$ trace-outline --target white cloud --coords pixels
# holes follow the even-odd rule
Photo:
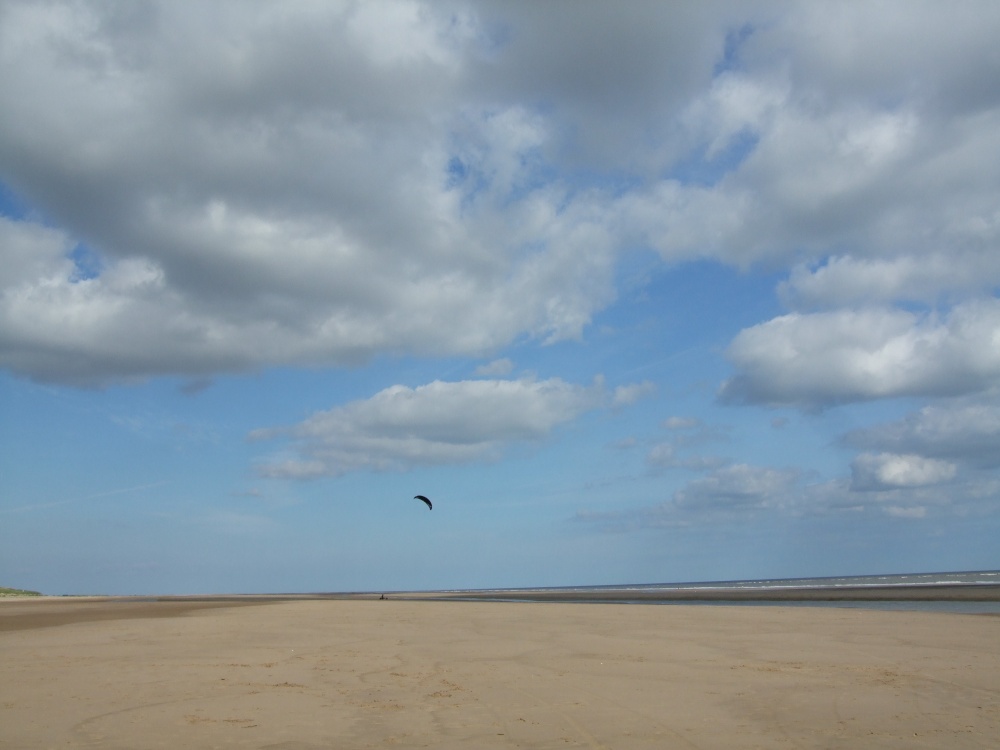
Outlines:
[[[747,43],[743,58],[750,67],[765,66],[784,69],[788,57],[797,64],[788,71],[798,83],[820,79],[826,84],[822,93],[825,98],[842,101],[877,99],[890,91],[898,96],[947,102],[950,108],[961,110],[978,107],[984,101],[995,101],[1000,90],[992,73],[1000,71],[1000,62],[989,53],[998,19],[997,6],[986,0],[949,7],[932,2],[909,3],[904,0],[860,8],[848,5],[798,4],[788,13],[774,14],[772,23],[762,28]],[[798,34],[796,29],[824,29],[824,34]],[[977,61],[975,67],[984,80],[970,72],[969,59]]]
[[[787,281],[779,285],[779,293],[785,303],[796,308],[833,307],[899,301],[934,302],[943,294],[976,293],[987,292],[1000,283],[1000,254],[986,250],[976,253],[929,254],[924,256],[902,256],[889,259],[856,259],[851,256],[833,256],[818,268],[796,267]],[[989,244],[995,245],[1000,236],[999,231]],[[996,229],[1000,230],[1000,212],[998,212]]]
[[[793,500],[792,492],[800,478],[800,472],[738,464],[719,469],[691,482],[683,489],[674,494],[673,503],[676,507],[723,514],[745,513],[788,506]]]
[[[0,10],[0,169],[8,186],[57,228],[8,219],[0,229],[0,249],[12,258],[0,278],[0,366],[39,380],[93,384],[170,374],[200,377],[273,365],[351,365],[381,353],[486,355],[525,337],[545,342],[580,338],[595,314],[615,299],[615,264],[627,248],[653,247],[668,263],[708,257],[745,268],[760,263],[795,269],[781,293],[795,307],[834,307],[985,293],[1000,281],[995,248],[1000,229],[1000,73],[993,50],[1000,11],[995,3],[970,3],[955,11],[930,3],[789,6],[771,3],[580,5],[570,25],[560,4],[398,2],[367,4],[4,3]],[[825,394],[797,359],[768,392],[747,371],[743,397],[785,403],[933,390],[942,384],[880,374],[873,390],[860,385],[852,358],[844,393]],[[750,369],[766,369],[768,339],[807,328],[828,332],[835,320],[797,317],[746,331],[730,351]],[[100,261],[94,278],[82,279],[67,255],[79,242]],[[916,328],[914,343],[936,326],[880,316],[882,325]]]
[[[949,481],[955,477],[957,468],[955,464],[946,461],[915,455],[904,455],[888,453],[865,453],[857,456],[852,464],[852,490],[877,490],[934,485]]]
[[[809,81],[802,90],[789,81],[767,85],[752,72],[717,80],[717,86],[727,86],[727,96],[705,95],[712,105],[734,107],[697,123],[697,135],[706,142],[706,184],[689,185],[682,179],[668,180],[631,193],[621,200],[622,222],[669,260],[709,257],[744,266],[757,262],[784,264],[821,261],[850,247],[856,259],[939,256],[957,251],[995,267],[982,247],[998,237],[998,215],[995,207],[1000,188],[993,157],[977,164],[977,156],[1000,148],[1000,111],[965,116],[936,111],[888,109],[881,103],[847,103],[823,100],[824,80]],[[741,140],[750,144],[711,166],[711,150],[717,140],[730,146]],[[748,90],[741,96],[732,93],[740,87]]]
[[[260,440],[287,437],[292,439],[292,453],[267,461],[259,468],[263,476],[301,478],[340,475],[359,470],[396,471],[425,466],[496,460],[509,443],[545,439],[555,428],[607,403],[607,397],[600,379],[589,387],[567,383],[555,378],[547,380],[483,380],[452,382],[437,381],[415,388],[398,385],[386,389],[367,399],[318,413],[292,428],[267,428],[255,431],[250,437]]]
[[[998,483],[995,479],[979,478],[958,482],[918,483],[914,473],[906,475],[910,483],[857,488],[846,478],[810,482],[806,473],[797,470],[739,464],[712,467],[705,475],[692,480],[659,504],[625,510],[584,510],[577,513],[575,519],[613,531],[667,528],[710,524],[715,525],[740,524],[754,520],[769,519],[773,522],[799,518],[838,517],[858,515],[920,520],[953,515],[968,517],[995,514]],[[935,463],[921,465],[915,461],[906,466],[923,472],[924,481],[936,470],[943,476],[949,471]],[[904,472],[890,471],[890,480],[899,482]]]
[[[0,215],[0,248],[3,254],[3,261],[0,265],[0,289],[9,289],[34,283],[40,278],[44,279],[54,271],[62,275],[72,276],[74,272],[73,262],[67,257],[72,244],[64,233],[34,223],[13,221]]]
[[[1000,383],[1000,299],[965,302],[955,307],[944,320],[897,310],[847,310],[810,314],[792,313],[742,331],[731,344],[726,354],[737,369],[737,375],[725,383],[721,392],[722,399],[754,403],[812,406],[896,396],[940,396],[982,392]]]
[[[282,364],[352,364],[383,351],[480,356],[525,335],[548,341],[578,337],[593,313],[613,298],[611,240],[586,201],[566,205],[565,190],[536,180],[534,154],[550,137],[545,119],[518,104],[478,102],[464,93],[471,43],[477,33],[467,12],[410,2],[385,3],[375,15],[363,6],[199,6],[199,19],[182,3],[111,7],[101,3],[3,6],[0,38],[5,69],[0,94],[0,165],[9,184],[67,229],[48,233],[49,249],[11,267],[0,288],[0,365],[37,379],[92,384],[164,374],[201,375]],[[84,241],[104,266],[97,277],[80,284],[64,247]],[[27,222],[5,222],[4,228],[38,240],[46,231]],[[453,163],[474,153],[464,181],[456,179]],[[4,253],[23,258],[16,242],[5,236]]]
[[[1000,469],[1000,407],[989,401],[972,401],[926,406],[898,421],[851,432],[844,438],[847,445],[880,452],[914,454],[963,464],[980,469]]]

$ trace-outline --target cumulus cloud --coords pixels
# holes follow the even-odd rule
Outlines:
[[[998,481],[987,476],[951,483],[947,478],[951,471],[947,463],[908,456],[872,456],[855,464],[855,480],[867,470],[866,486],[856,486],[849,477],[816,481],[807,473],[799,470],[742,464],[708,467],[707,473],[690,481],[659,504],[624,510],[581,510],[574,520],[612,531],[672,528],[699,525],[730,525],[765,519],[774,522],[796,518],[863,516],[915,520],[939,518],[947,514],[966,516],[994,513]]]
[[[724,384],[720,394],[723,400],[740,402],[811,407],[894,396],[946,396],[982,392],[1000,383],[1000,300],[990,298],[957,305],[943,320],[931,315],[920,315],[900,310],[872,309],[784,315],[740,332],[726,352],[738,373]]]
[[[65,229],[58,236],[25,218],[3,249],[23,259],[25,242],[45,246],[11,270],[0,291],[0,365],[38,379],[85,384],[169,374],[196,376],[280,364],[352,364],[381,351],[482,355],[525,335],[547,341],[578,337],[594,312],[613,299],[611,240],[586,199],[567,204],[564,187],[538,184],[536,154],[551,136],[545,121],[516,102],[479,102],[463,93],[477,32],[470,11],[391,1],[374,14],[363,5],[289,7],[213,5],[207,8],[171,3],[111,7],[102,3],[6,4],[0,12],[0,47],[7,72],[0,84],[0,166],[8,183]],[[101,272],[83,280],[64,248],[84,241],[101,261]]]
[[[0,289],[8,289],[35,282],[38,278],[54,267],[71,276],[75,269],[72,261],[67,257],[73,245],[65,233],[33,223],[13,221],[0,215],[0,248],[3,252],[3,262],[0,266]]]
[[[946,403],[924,407],[900,420],[850,432],[843,438],[847,445],[872,451],[923,456],[945,463],[960,463],[979,469],[1000,469],[1000,407],[989,401]]]
[[[1000,281],[1000,255],[990,249],[974,253],[929,254],[922,256],[903,256],[885,259],[857,258],[850,256],[833,256],[815,269],[800,265],[794,268],[788,280],[779,285],[779,294],[784,302],[791,307],[800,309],[817,308],[832,308],[859,304],[888,303],[899,301],[934,303],[943,295],[980,294],[992,290]],[[994,247],[999,236],[989,240]]]
[[[396,384],[365,400],[355,401],[312,416],[291,428],[262,428],[250,434],[253,440],[291,439],[291,453],[270,459],[259,466],[263,476],[297,479],[341,475],[355,471],[399,471],[417,467],[496,460],[509,443],[541,440],[562,424],[570,422],[586,412],[607,405],[608,398],[600,379],[590,386],[574,385],[556,378],[545,380],[482,380],[451,382],[436,381],[414,388]]]
[[[865,453],[857,456],[852,465],[852,490],[878,490],[905,487],[918,487],[939,484],[955,477],[957,467],[953,463],[912,454],[906,455],[886,453]]]
[[[994,249],[1000,233],[1000,70],[993,51],[1000,10],[996,3],[847,5],[750,3],[578,5],[568,26],[563,4],[433,3],[399,0],[372,8],[362,3],[312,5],[60,2],[2,4],[0,17],[0,166],[5,184],[46,218],[4,219],[0,248],[13,259],[0,277],[0,367],[41,380],[91,385],[174,373],[194,379],[273,365],[354,365],[383,352],[488,357],[515,340],[556,341],[581,337],[595,314],[614,301],[616,262],[631,247],[651,248],[670,264],[705,257],[742,267],[793,268],[780,294],[794,309],[832,308],[831,318],[797,314],[744,332],[729,351],[742,372],[726,387],[731,398],[797,404],[942,390],[941,359],[895,382],[881,370],[870,388],[858,383],[858,354],[886,359],[832,331],[838,326],[873,321],[900,347],[929,345],[940,324],[867,308],[942,294],[987,294],[1000,280]],[[805,330],[844,344],[846,386],[820,385],[798,356]],[[991,364],[967,367],[964,389],[993,378]],[[789,365],[768,388],[762,375]],[[86,247],[93,262],[81,263],[76,247]],[[790,359],[776,352],[786,335]]]
[[[691,482],[683,489],[674,494],[673,503],[678,508],[687,508],[724,514],[731,514],[751,512],[756,510],[787,506],[792,501],[791,492],[801,477],[798,471],[738,464],[719,469]]]
[[[668,260],[708,256],[744,266],[754,262],[818,264],[850,247],[857,263],[947,257],[957,252],[989,270],[995,284],[998,270],[988,248],[1000,235],[996,204],[1000,183],[996,176],[1000,95],[988,86],[974,108],[965,108],[950,97],[955,89],[975,89],[981,72],[955,64],[956,57],[986,59],[990,45],[974,13],[946,23],[953,46],[938,50],[942,67],[928,71],[926,61],[913,61],[884,7],[859,14],[830,6],[796,10],[767,25],[755,26],[738,50],[738,67],[720,74],[706,91],[690,101],[682,121],[691,140],[703,144],[702,184],[687,184],[683,175],[632,193],[621,204],[632,225]],[[851,40],[853,58],[847,62],[841,54],[818,55],[805,29],[822,29],[824,39]],[[937,10],[925,7],[911,30],[939,42]],[[939,282],[916,272],[926,287],[963,288],[973,283],[949,273]],[[872,64],[879,72],[862,82],[858,60]],[[998,22],[993,8],[987,26]],[[960,52],[962,38],[970,47]],[[839,25],[843,36],[830,32]],[[871,29],[886,33],[881,40]],[[845,80],[845,69],[855,72]]]

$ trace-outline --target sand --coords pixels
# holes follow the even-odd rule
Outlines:
[[[831,608],[341,600],[189,600],[167,601],[44,599],[0,602],[0,748],[264,748],[285,749],[394,747],[475,748],[995,748],[1000,746],[1000,617]]]

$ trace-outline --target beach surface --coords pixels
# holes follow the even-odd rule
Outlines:
[[[50,598],[0,601],[0,748],[265,748],[280,749],[418,747],[449,748],[995,748],[1000,737],[1000,616],[808,607],[459,602],[321,598],[205,597],[162,600]]]

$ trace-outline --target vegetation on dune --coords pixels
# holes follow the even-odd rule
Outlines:
[[[0,597],[13,597],[36,596],[42,596],[40,592],[4,587],[0,586]]]

